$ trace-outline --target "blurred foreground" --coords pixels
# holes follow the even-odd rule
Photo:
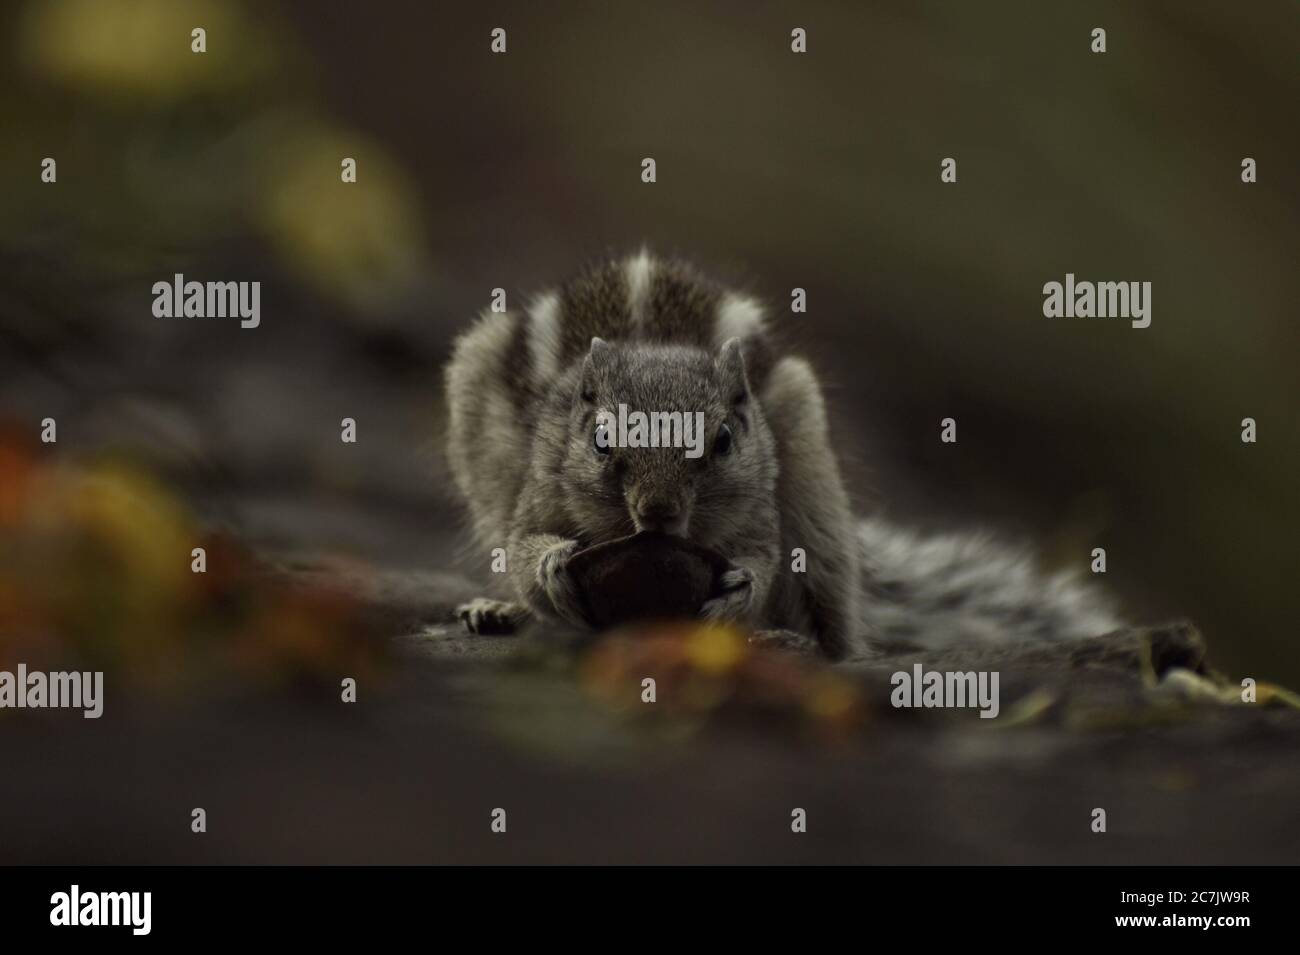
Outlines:
[[[577,646],[545,633],[519,639],[468,637],[449,618],[473,586],[455,575],[383,571],[360,562],[270,563],[223,539],[210,536],[207,574],[175,573],[165,554],[191,531],[184,509],[141,476],[109,468],[83,473],[49,465],[10,446],[0,458],[0,519],[26,559],[3,565],[0,633],[24,632],[33,639],[0,644],[0,667],[104,668],[104,716],[85,721],[77,711],[0,710],[0,751],[5,754],[4,816],[24,823],[6,831],[0,863],[202,862],[942,862],[1295,863],[1300,832],[1293,799],[1300,788],[1300,699],[1278,686],[1259,684],[1257,704],[1240,704],[1240,685],[1214,672],[1196,629],[1183,625],[1121,632],[1086,641],[903,654],[849,667],[752,649],[736,630],[702,625],[647,626]],[[920,662],[930,669],[1000,671],[1001,713],[987,722],[973,710],[910,710],[891,707],[891,674]],[[509,814],[507,836],[492,835],[489,814],[499,806]],[[190,811],[206,809],[208,832],[190,833]],[[1091,810],[1107,810],[1107,833],[1090,832]],[[789,831],[795,808],[807,812],[807,834]],[[357,680],[357,703],[341,702],[343,679]],[[655,679],[655,701],[646,703],[644,678]]]

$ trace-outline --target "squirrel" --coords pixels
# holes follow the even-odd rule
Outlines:
[[[831,438],[819,379],[806,359],[783,353],[770,318],[755,297],[720,286],[683,261],[659,261],[644,250],[627,258],[597,262],[516,312],[486,313],[456,340],[446,372],[449,466],[480,544],[505,548],[513,599],[480,598],[458,607],[458,616],[471,633],[510,633],[533,617],[589,627],[566,562],[579,549],[646,530],[676,534],[727,558],[718,593],[701,607],[700,617],[745,625],[754,643],[842,659],[896,647],[948,642],[1099,635],[1119,627],[1107,598],[1063,573],[1048,578],[1035,571],[1031,555],[980,535],[954,534],[925,538],[878,516],[856,521]],[[645,411],[704,413],[703,453],[693,458],[675,447],[609,447],[602,411],[621,405]],[[791,568],[796,547],[806,558],[798,573]]]

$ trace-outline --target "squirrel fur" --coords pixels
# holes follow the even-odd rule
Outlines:
[[[703,605],[701,616],[745,624],[759,643],[845,658],[888,646],[1099,635],[1119,626],[1106,596],[1066,575],[1042,576],[1028,554],[978,535],[919,536],[878,516],[855,521],[832,442],[820,382],[808,361],[782,352],[770,318],[754,297],[722,288],[683,262],[659,261],[643,251],[628,258],[598,262],[519,311],[485,314],[456,341],[446,375],[449,465],[480,545],[505,548],[512,600],[480,599],[460,608],[460,617],[472,632],[510,632],[532,616],[587,626],[565,564],[576,550],[647,529],[679,534],[728,558],[720,594]],[[704,412],[704,454],[692,460],[678,448],[623,448],[604,453],[593,441],[599,411],[622,404],[649,412]],[[807,556],[800,573],[791,568],[795,547]]]

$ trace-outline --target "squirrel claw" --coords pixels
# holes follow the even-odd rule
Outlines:
[[[588,625],[575,581],[567,570],[567,560],[577,548],[576,542],[571,541],[552,547],[543,554],[538,565],[537,576],[538,582],[554,613],[567,622],[583,627]]]
[[[527,615],[526,608],[516,603],[485,598],[478,598],[457,607],[456,614],[469,633],[477,635],[505,635],[514,633]]]
[[[732,566],[721,575],[719,595],[705,602],[700,611],[700,616],[707,619],[726,620],[736,619],[745,615],[753,603],[754,591],[753,587],[754,575],[752,571],[742,566]]]
[[[801,633],[784,629],[771,629],[759,631],[748,638],[747,642],[753,647],[764,650],[781,651],[802,655],[811,656],[820,654],[820,648],[815,640]]]

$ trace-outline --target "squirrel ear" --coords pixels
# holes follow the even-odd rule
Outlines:
[[[580,380],[579,397],[585,401],[593,401],[595,397],[595,389],[597,370],[606,364],[612,354],[612,348],[606,341],[598,337],[592,337],[590,350],[584,359]]]
[[[744,362],[742,342],[740,338],[734,337],[724,342],[720,348],[715,364],[724,387],[730,390],[730,398],[733,404],[739,404],[747,399],[749,391]]]

